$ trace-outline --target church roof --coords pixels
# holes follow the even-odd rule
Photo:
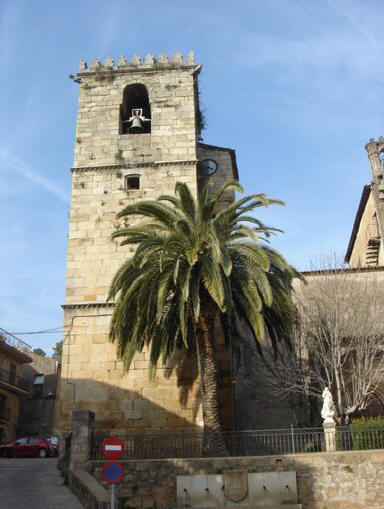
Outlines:
[[[364,212],[371,190],[371,186],[368,184],[364,186],[361,197],[358,209],[355,218],[350,238],[346,254],[344,260],[348,264],[352,254],[352,253],[356,238],[359,228],[362,216]]]

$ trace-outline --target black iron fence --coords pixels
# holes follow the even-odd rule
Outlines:
[[[229,456],[249,456],[294,454],[325,451],[325,437],[323,428],[294,428],[288,429],[262,430],[249,431],[225,432],[224,437]],[[181,432],[177,434],[130,435],[120,436],[125,445],[125,451],[122,459],[154,459],[203,457],[203,433],[194,433]],[[336,428],[335,440],[336,450],[353,450],[376,449],[384,448],[384,428],[373,428],[357,429],[345,426]],[[102,460],[102,442],[106,435],[94,434],[92,440],[92,447],[91,460]]]
[[[13,372],[12,371],[8,371],[2,368],[0,368],[0,381],[2,381],[10,385],[20,389],[28,392],[30,389],[30,383],[25,379],[17,375]]]
[[[384,428],[376,426],[366,426],[362,427],[353,425],[336,428],[336,446],[337,450],[357,450],[380,449],[384,449]]]

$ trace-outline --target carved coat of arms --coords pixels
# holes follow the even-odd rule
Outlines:
[[[223,470],[224,489],[224,493],[225,497],[233,502],[239,502],[244,499],[247,495],[248,491],[248,485],[247,470]]]

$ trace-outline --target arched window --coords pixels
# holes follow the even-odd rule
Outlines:
[[[123,102],[120,107],[120,125],[119,134],[132,134],[151,133],[151,115],[148,94],[146,87],[141,84],[131,84],[124,89],[123,96]]]
[[[128,190],[134,190],[140,189],[140,175],[127,175],[125,178],[125,189]]]

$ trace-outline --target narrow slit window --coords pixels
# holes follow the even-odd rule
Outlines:
[[[125,186],[126,190],[136,190],[140,189],[140,176],[136,175],[129,175],[125,177]]]

